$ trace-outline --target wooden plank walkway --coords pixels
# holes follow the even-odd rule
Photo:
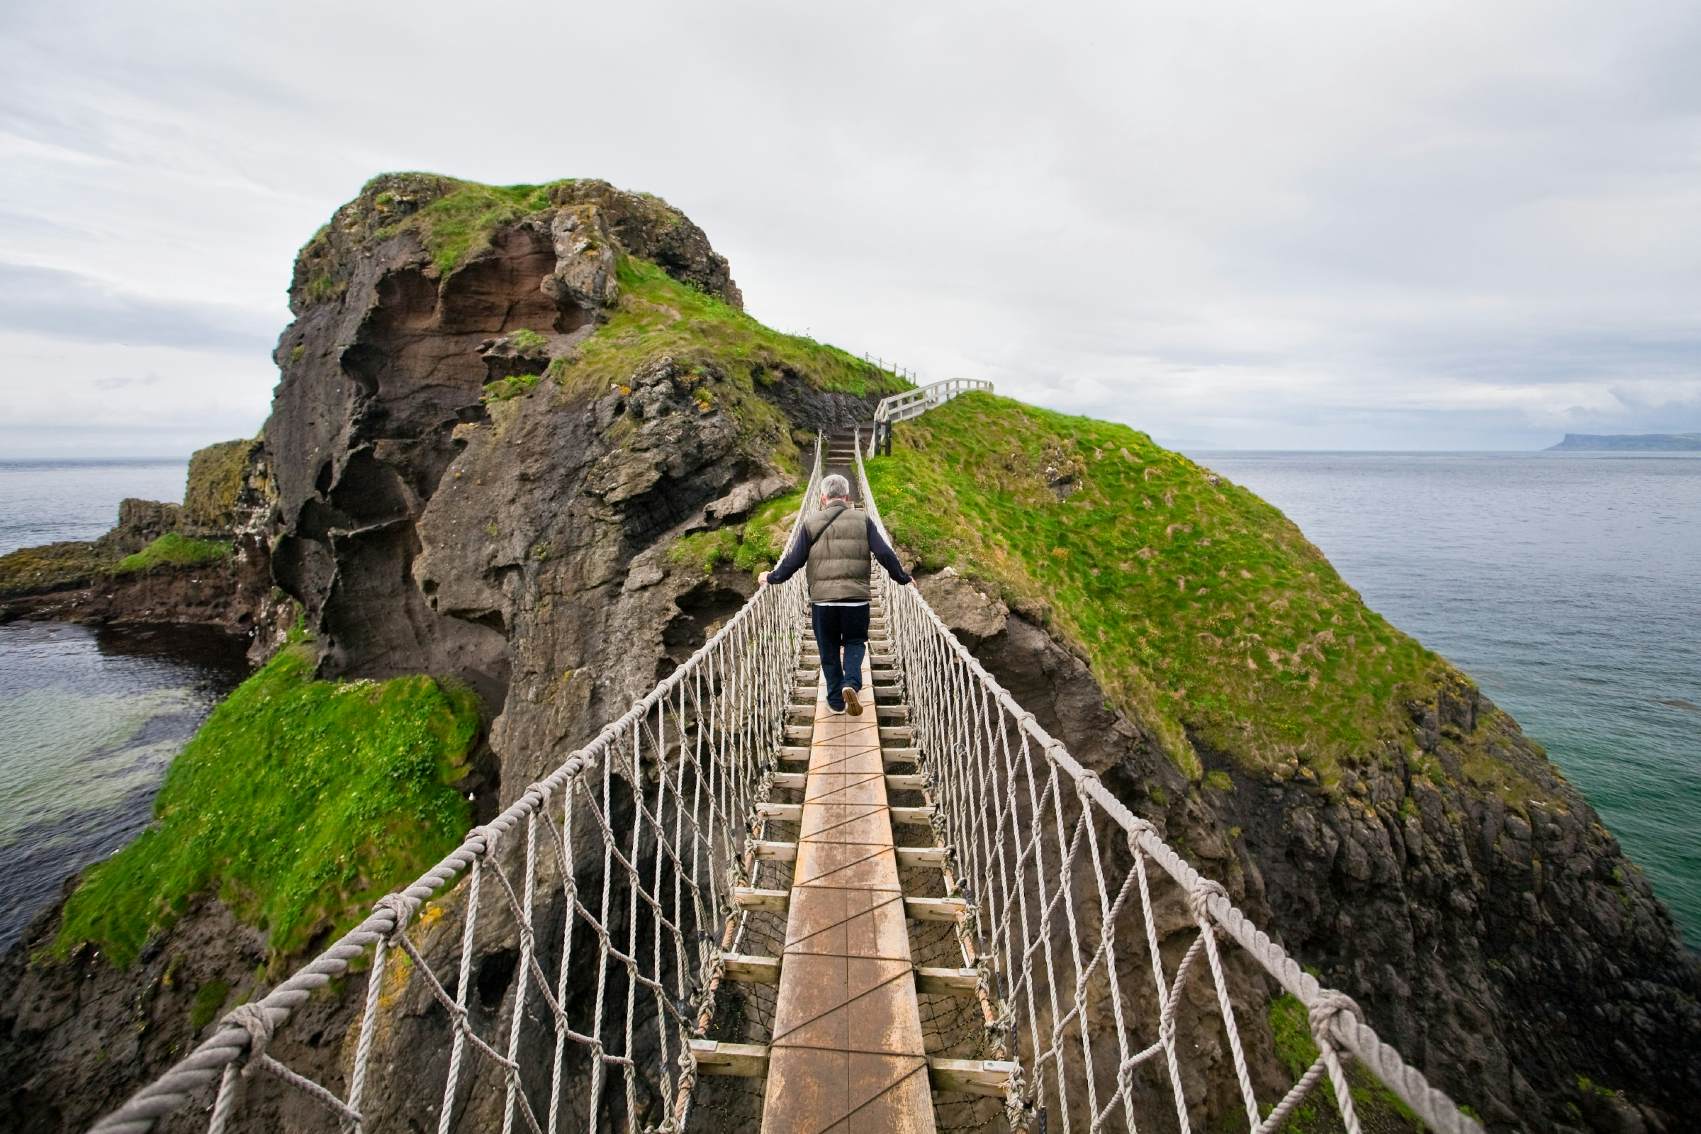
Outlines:
[[[902,889],[900,885],[872,683],[865,668],[862,716],[833,716],[818,695],[768,1069],[762,1125],[763,1134],[838,1134],[876,1130],[910,1134],[933,1134],[935,1124]]]

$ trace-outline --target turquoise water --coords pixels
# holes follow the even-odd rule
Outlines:
[[[1691,945],[1701,946],[1701,593],[1701,454],[1588,453],[1466,454],[1277,453],[1197,453],[1195,458],[1280,507],[1318,545],[1369,605],[1474,676],[1488,695],[1515,717],[1597,809],[1675,916]]]
[[[125,844],[146,822],[164,770],[211,709],[244,676],[244,643],[215,634],[167,630],[104,631],[64,623],[0,623],[0,950],[10,945],[74,872]],[[94,538],[112,526],[122,497],[176,500],[182,495],[186,461],[19,462],[0,461],[0,555],[19,547],[61,540]]]

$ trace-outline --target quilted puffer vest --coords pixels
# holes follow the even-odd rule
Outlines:
[[[867,534],[867,515],[858,508],[835,506],[813,513],[805,522],[805,532],[813,541],[807,562],[806,574],[811,602],[867,602],[870,596],[870,552]]]

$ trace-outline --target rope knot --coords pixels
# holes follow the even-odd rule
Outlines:
[[[386,938],[393,939],[398,936],[412,919],[420,904],[416,899],[410,898],[403,893],[392,893],[380,898],[374,905],[373,912],[389,911],[393,918],[393,928]]]
[[[1326,988],[1320,990],[1318,996],[1310,1006],[1308,1014],[1312,1032],[1321,1044],[1331,1042],[1339,1017],[1344,1014],[1357,1018],[1361,1014],[1356,1002],[1344,993]]]
[[[251,1002],[239,1005],[224,1016],[223,1022],[243,1028],[250,1038],[249,1051],[244,1060],[243,1075],[249,1076],[258,1060],[264,1056],[274,1033],[275,1027],[268,1013],[260,1004]]]
[[[1189,892],[1189,904],[1196,919],[1201,922],[1209,922],[1208,900],[1214,896],[1220,896],[1227,900],[1228,893],[1223,885],[1213,880],[1201,876]]]
[[[484,843],[484,856],[493,857],[495,853],[499,832],[489,825],[482,825],[473,828],[468,834],[468,838],[477,837],[483,838]]]

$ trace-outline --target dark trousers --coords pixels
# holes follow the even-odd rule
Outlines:
[[[862,669],[867,641],[870,618],[869,605],[853,606],[812,605],[812,625],[826,687],[827,702],[833,709],[842,709],[844,705],[842,689],[847,686],[860,691],[862,687]]]

